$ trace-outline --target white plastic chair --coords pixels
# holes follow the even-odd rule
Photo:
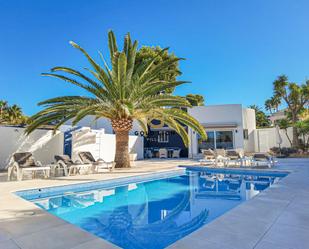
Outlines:
[[[168,158],[168,153],[167,149],[163,148],[160,148],[159,151],[159,158]]]

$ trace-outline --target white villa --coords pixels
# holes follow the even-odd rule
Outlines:
[[[189,147],[189,157],[194,157],[201,153],[201,149],[239,149],[248,152],[255,152],[254,133],[256,129],[255,113],[254,109],[244,108],[239,104],[230,104],[228,105],[221,105],[203,106],[193,107],[187,111],[204,126],[207,133],[208,139],[207,141],[200,141],[199,135],[190,129],[189,130],[189,134],[191,143]]]
[[[188,131],[190,142],[189,149],[184,146],[178,134],[177,134],[167,127],[154,129],[150,128],[151,133],[146,136],[142,133],[137,123],[134,123],[133,128],[130,133],[129,141],[130,153],[136,154],[136,159],[143,159],[145,154],[144,151],[148,149],[169,148],[181,148],[181,157],[195,158],[201,156],[201,149],[213,148],[236,149],[246,152],[266,152],[273,147],[278,147],[276,135],[276,128],[257,129],[255,121],[255,111],[252,109],[244,108],[239,104],[227,104],[225,105],[214,105],[193,107],[187,111],[200,122],[205,127],[208,137],[208,141],[200,141],[198,134],[190,129]],[[0,126],[0,136],[7,142],[6,146],[1,149],[0,156],[0,168],[5,168],[8,164],[12,154],[17,151],[30,151],[43,163],[49,163],[54,160],[53,155],[58,154],[69,154],[74,159],[79,151],[91,151],[96,158],[101,158],[107,161],[113,160],[115,151],[115,136],[109,121],[105,119],[100,119],[94,122],[92,117],[88,117],[80,122],[77,127],[73,127],[69,124],[62,127],[55,137],[50,130],[41,129],[34,131],[28,138],[24,134],[24,128],[5,126]],[[284,131],[280,131],[282,139],[281,147],[289,147],[289,143]]]

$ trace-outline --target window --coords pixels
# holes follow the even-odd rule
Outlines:
[[[249,129],[244,129],[243,132],[243,136],[245,140],[248,140],[249,139],[248,130]]]
[[[231,131],[216,131],[216,148],[221,149],[233,149],[233,132]]]
[[[159,131],[158,134],[158,143],[168,143],[169,141],[169,133],[166,131]]]

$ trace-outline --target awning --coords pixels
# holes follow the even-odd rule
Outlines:
[[[206,128],[237,128],[238,124],[233,122],[227,122],[223,123],[223,122],[221,123],[202,123],[202,126]]]

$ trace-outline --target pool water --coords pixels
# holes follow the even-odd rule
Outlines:
[[[175,176],[138,183],[131,183],[116,187],[108,187],[86,190],[62,193],[50,191],[45,196],[37,195],[36,197],[24,195],[23,197],[32,201],[37,205],[52,214],[116,245],[123,248],[134,249],[154,249],[164,248],[208,223],[243,202],[253,197],[271,185],[277,182],[284,174],[244,174],[229,172],[224,173],[203,171],[188,171]]]

